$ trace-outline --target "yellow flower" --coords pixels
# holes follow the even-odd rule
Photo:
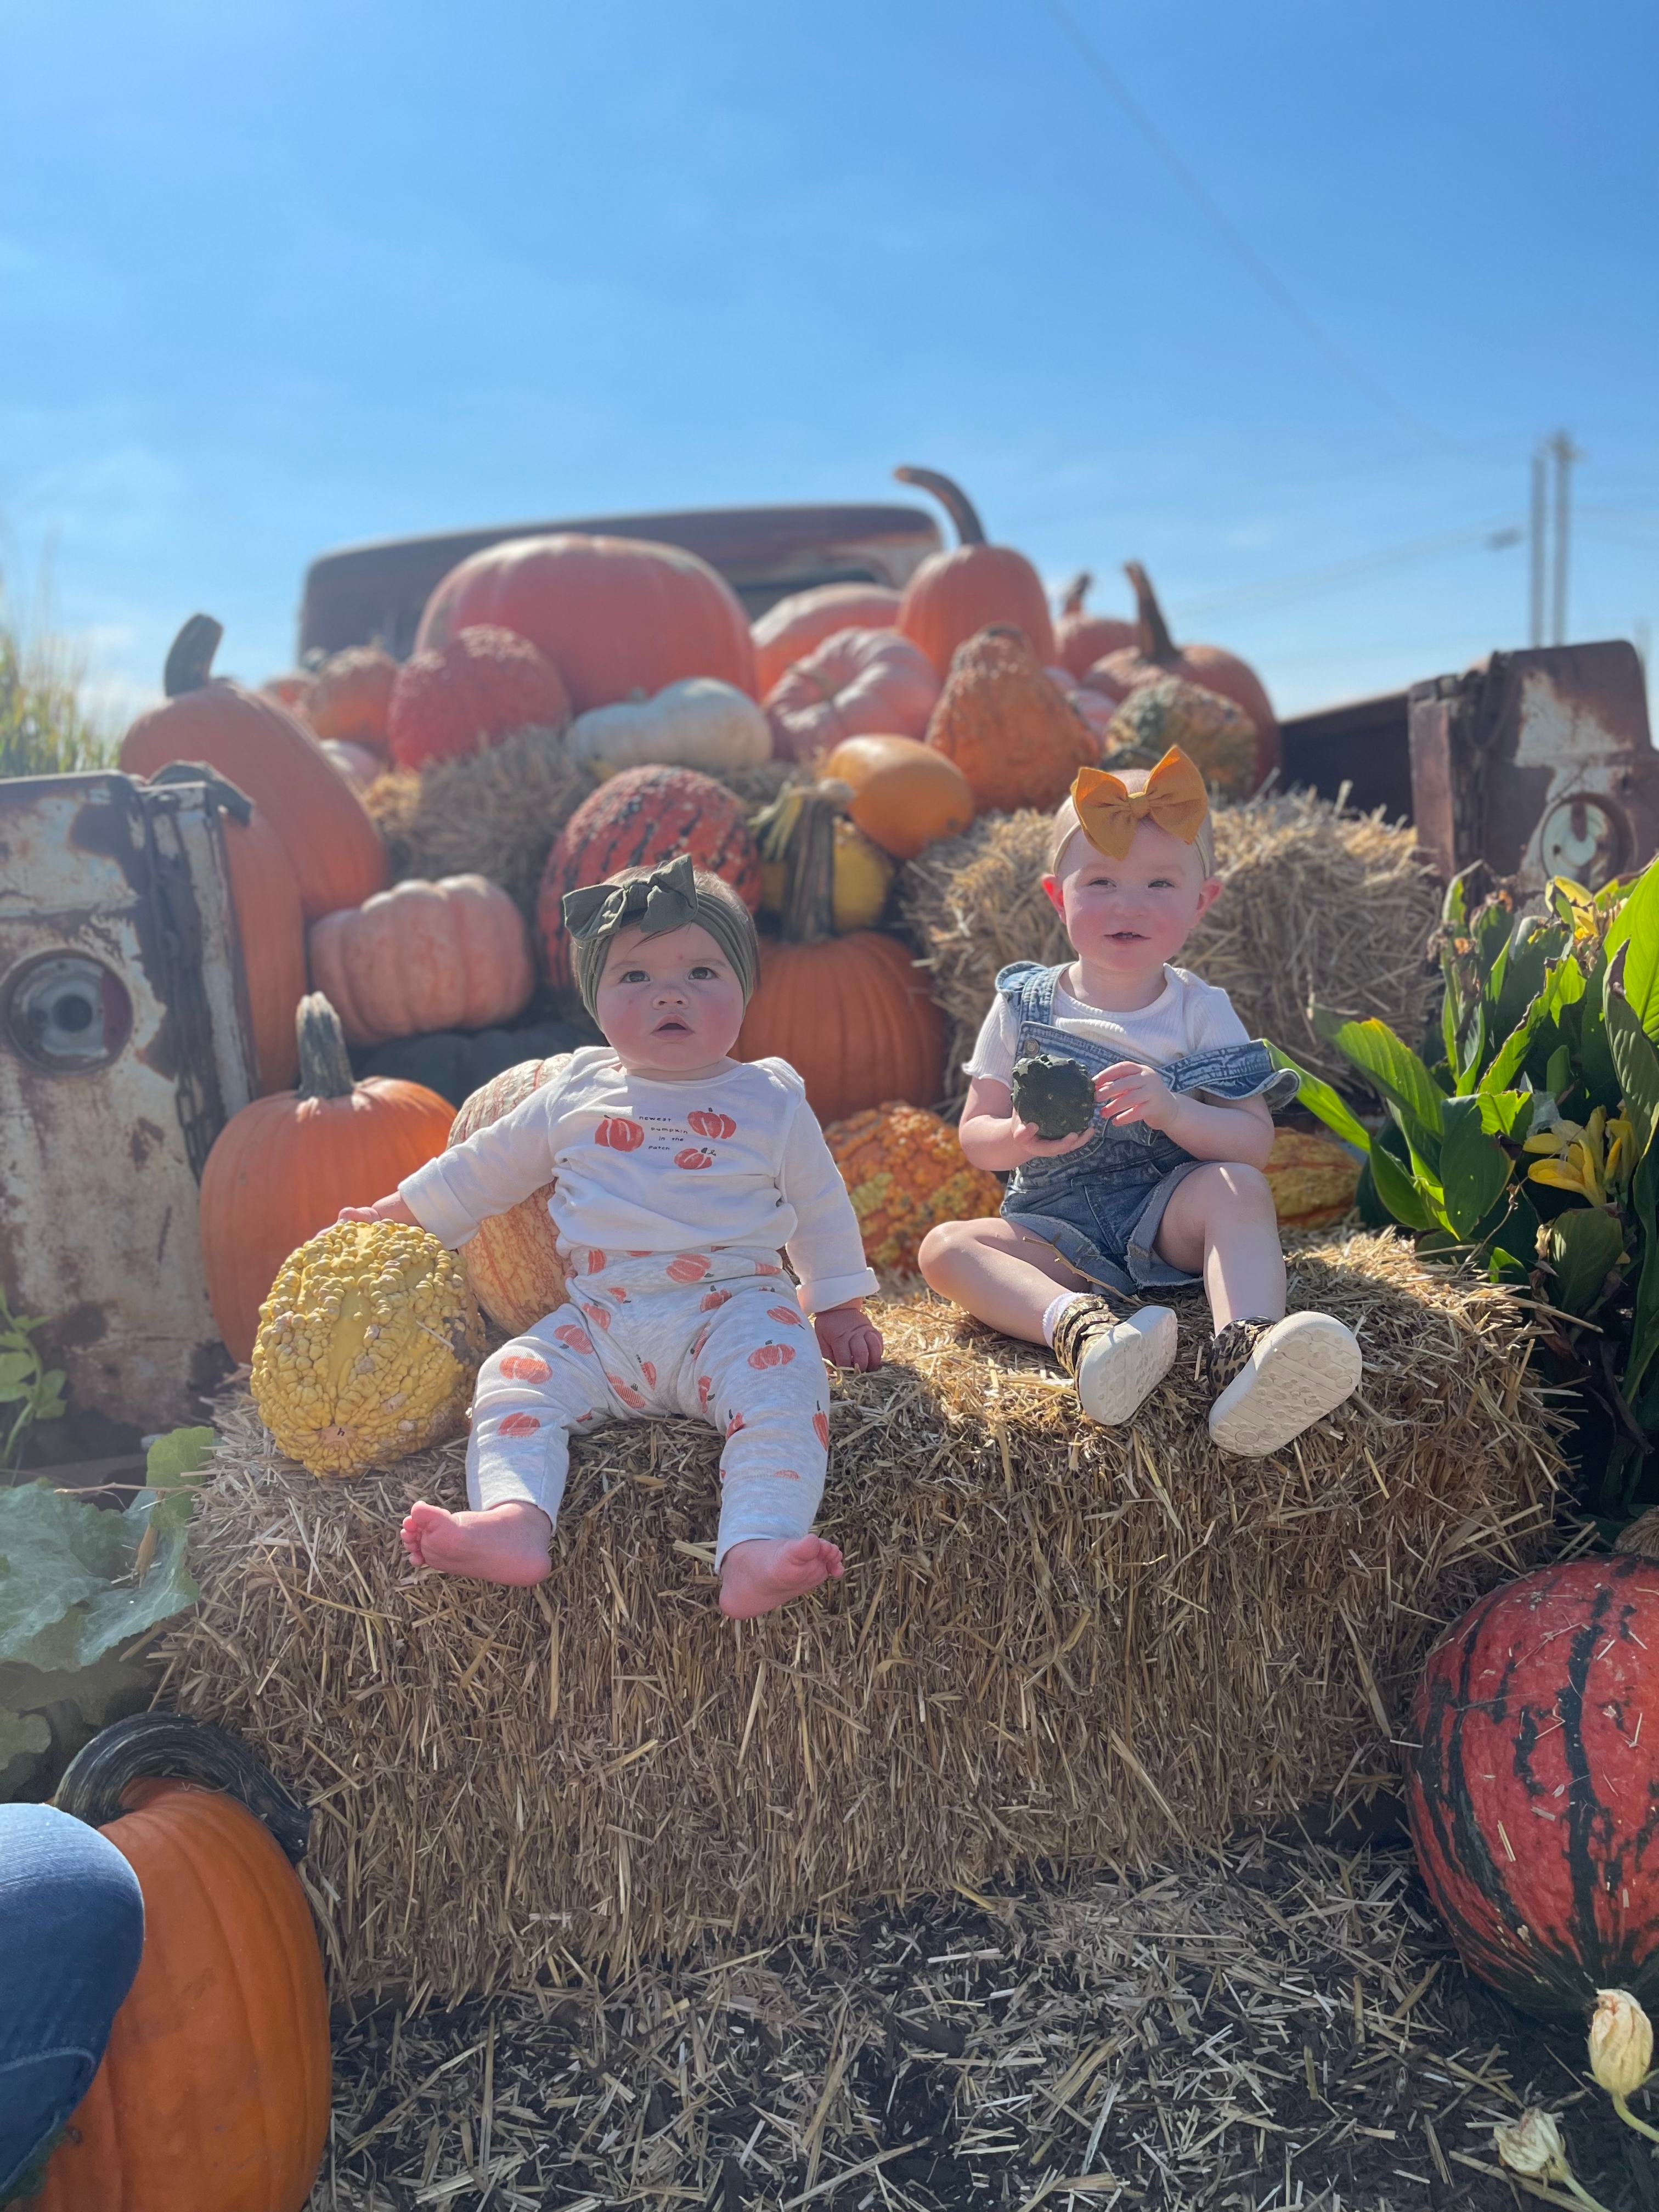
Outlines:
[[[1530,1135],[1524,1140],[1523,1150],[1528,1153],[1560,1155],[1565,1152],[1570,1143],[1585,1136],[1583,1126],[1562,1117],[1551,1126]]]
[[[1634,1165],[1635,1135],[1632,1125],[1623,1110],[1621,1103],[1620,1112],[1607,1122],[1608,1141],[1604,1176],[1609,1184],[1616,1179],[1622,1181],[1627,1178]]]
[[[1626,2099],[1641,2088],[1651,2067],[1654,2038],[1649,2017],[1637,1997],[1622,1990],[1600,1990],[1589,2033],[1589,2053],[1591,2070],[1599,2084],[1615,2097]]]

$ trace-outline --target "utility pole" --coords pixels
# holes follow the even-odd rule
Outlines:
[[[1554,562],[1553,606],[1552,643],[1558,646],[1566,643],[1571,522],[1571,473],[1574,464],[1586,457],[1575,445],[1568,431],[1559,430],[1547,443],[1554,465]]]
[[[1546,593],[1547,451],[1542,441],[1534,450],[1531,465],[1530,572],[1528,642],[1533,648],[1543,646]]]

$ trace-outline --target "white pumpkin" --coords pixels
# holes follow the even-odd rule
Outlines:
[[[320,749],[337,771],[354,788],[361,790],[371,784],[384,772],[386,763],[369,748],[351,741],[323,739],[318,741]]]
[[[572,724],[566,740],[569,755],[603,779],[627,769],[642,766],[678,766],[714,773],[755,765],[772,757],[772,733],[767,717],[755,701],[730,684],[710,678],[690,678],[671,684],[652,697],[632,698],[584,713]]]

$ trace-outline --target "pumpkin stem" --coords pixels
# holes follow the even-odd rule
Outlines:
[[[1085,570],[1079,573],[1066,587],[1062,602],[1061,611],[1063,615],[1078,615],[1084,612],[1085,599],[1094,580],[1091,573]]]
[[[338,1016],[324,993],[310,993],[301,999],[296,1011],[295,1024],[300,1063],[299,1097],[302,1100],[349,1097],[356,1087],[344,1036]]]
[[[262,1822],[291,1863],[297,1864],[305,1854],[312,1817],[310,1809],[294,1798],[244,1744],[216,1727],[175,1714],[151,1713],[129,1717],[103,1729],[71,1759],[52,1801],[57,1808],[98,1828],[121,1816],[124,1794],[136,1782],[154,1778],[192,1781],[234,1798]]]
[[[187,618],[174,640],[167,655],[163,673],[164,693],[170,699],[205,687],[211,679],[212,662],[224,633],[222,624],[211,616],[198,613]]]
[[[788,943],[816,943],[834,935],[835,824],[852,795],[850,786],[832,778],[811,786],[791,787],[750,823],[763,858],[784,868],[784,886],[779,913],[781,935]]]
[[[148,779],[151,786],[198,783],[207,787],[210,801],[245,827],[250,823],[253,808],[248,795],[209,763],[179,761],[165,763]]]
[[[1139,649],[1142,658],[1162,665],[1172,665],[1178,658],[1178,652],[1147,574],[1139,561],[1125,562],[1125,571],[1136,596],[1139,630]]]
[[[967,495],[951,479],[930,469],[902,465],[894,470],[895,479],[930,493],[947,511],[956,528],[961,545],[980,545],[987,542],[982,523]]]

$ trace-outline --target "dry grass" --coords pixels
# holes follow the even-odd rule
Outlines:
[[[413,1497],[462,1502],[459,1444],[349,1484],[319,1485],[276,1457],[246,1401],[230,1415],[194,1552],[205,1601],[172,1642],[163,1701],[233,1728],[318,1808],[311,1876],[338,1991],[411,1990],[425,2000],[528,1983],[567,1954],[620,1967],[715,1931],[775,1933],[799,1912],[979,1885],[1032,1866],[1139,1863],[1388,1775],[1393,1723],[1427,1640],[1479,1590],[1534,1558],[1551,1515],[1555,1429],[1527,1371],[1523,1316],[1504,1294],[1425,1273],[1396,1240],[1365,1237],[1294,1258],[1291,1304],[1323,1306],[1358,1328],[1368,1362],[1362,1400],[1273,1461],[1225,1460],[1210,1446],[1192,1368],[1201,1309],[1188,1300],[1178,1368],[1127,1434],[1084,1425],[1048,1360],[924,1302],[884,1310],[890,1364],[835,1383],[833,1468],[821,1524],[848,1553],[846,1582],[769,1620],[734,1627],[717,1613],[708,1565],[717,1507],[714,1432],[690,1420],[620,1424],[577,1449],[550,1582],[529,1592],[404,1572],[395,1525]]]
[[[1439,914],[1439,890],[1409,829],[1347,812],[1304,792],[1216,810],[1217,862],[1225,893],[1189,938],[1181,963],[1228,991],[1250,1035],[1266,1036],[1330,1081],[1351,1081],[1352,1067],[1318,1037],[1308,1016],[1313,1000],[1346,1017],[1379,1016],[1415,1045],[1432,1002],[1425,953]],[[1049,817],[1026,812],[983,817],[963,837],[933,846],[904,870],[900,895],[905,919],[935,976],[934,997],[955,1026],[951,1060],[954,1083],[993,997],[997,969],[1019,958],[1054,964],[1071,959],[1071,948],[1039,883],[1047,866]]]
[[[394,881],[410,877],[434,879],[456,873],[479,872],[501,886],[527,915],[532,915],[547,854],[564,823],[595,787],[588,770],[569,763],[561,732],[529,729],[476,755],[442,763],[420,775],[404,770],[381,776],[364,797],[388,848]]]
[[[1339,1853],[1255,1837],[1148,1879],[1090,1878],[1066,1893],[945,1897],[904,1917],[871,1913],[845,1931],[810,1922],[747,1954],[708,1943],[675,1970],[653,1964],[609,1986],[559,1961],[556,1985],[422,2017],[397,2008],[346,2025],[337,2039],[334,2130],[311,2212],[361,2212],[434,2204],[595,2211],[598,2207],[922,2208],[1159,2208],[1159,2211],[1505,2212],[1520,2200],[1497,2174],[1491,2128],[1534,2094],[1561,2112],[1577,2169],[1605,2204],[1629,2203],[1620,2125],[1599,2094],[1585,2099],[1582,2039],[1543,2038],[1465,1984],[1397,1849]]]

